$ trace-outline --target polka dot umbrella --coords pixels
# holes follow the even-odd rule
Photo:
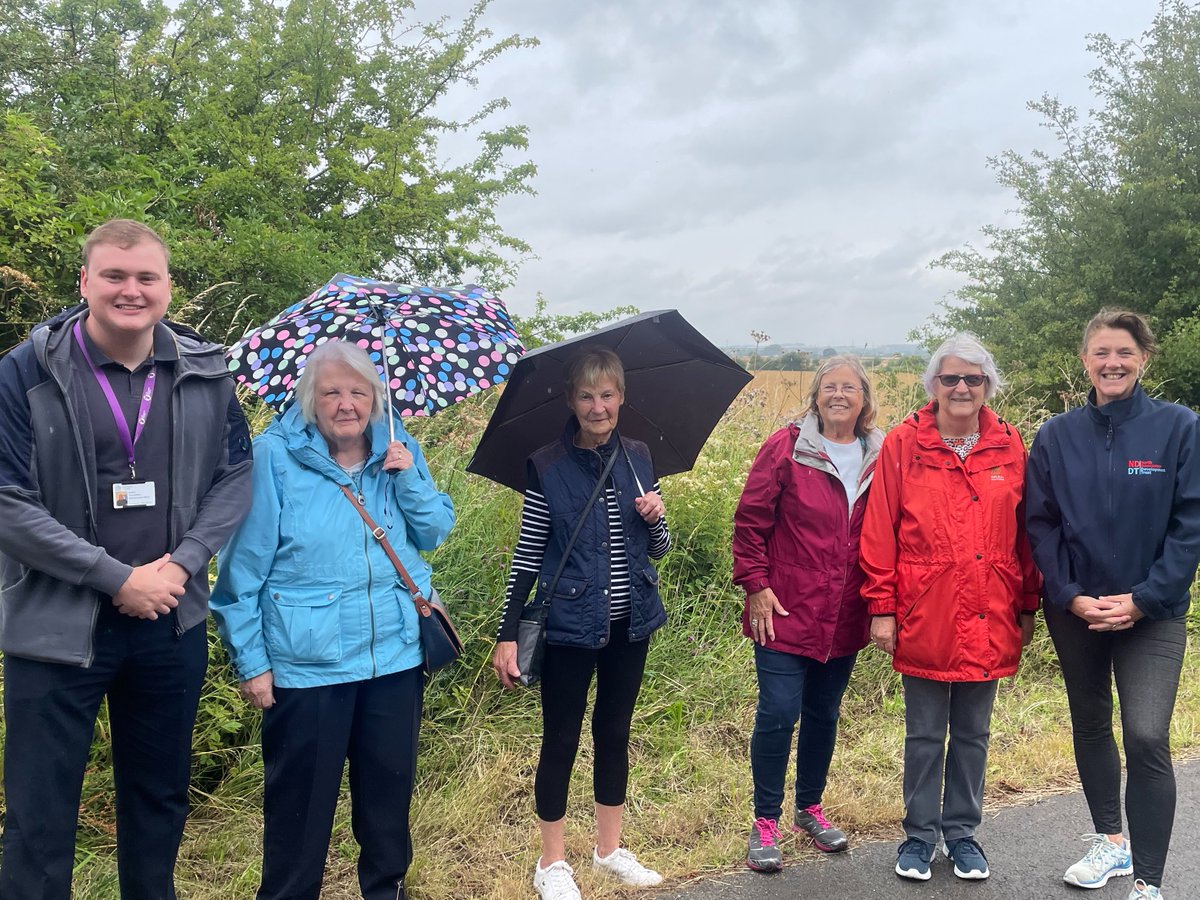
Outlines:
[[[338,273],[328,283],[234,344],[227,353],[230,372],[274,408],[281,411],[287,405],[311,351],[331,338],[350,341],[367,350],[388,390],[389,407],[403,416],[430,415],[505,380],[524,350],[502,300],[478,286],[429,287],[384,282]]]

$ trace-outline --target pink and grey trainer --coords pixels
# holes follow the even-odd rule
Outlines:
[[[824,814],[820,804],[814,804],[802,809],[796,808],[794,831],[806,833],[818,849],[824,852],[839,852],[847,849],[848,841],[845,833],[832,825]]]
[[[778,845],[779,834],[777,820],[760,817],[754,821],[750,830],[748,841],[747,865],[750,869],[760,872],[775,872],[781,870],[783,863],[782,854]]]

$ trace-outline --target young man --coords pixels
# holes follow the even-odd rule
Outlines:
[[[0,647],[4,655],[4,787],[6,807],[0,875],[0,900],[69,900],[80,792],[99,706],[106,697],[110,714],[120,887],[123,900],[174,900],[173,868],[186,819],[192,731],[207,660],[208,562],[247,512],[251,459],[249,435],[218,345],[163,319],[171,298],[167,248],[157,233],[131,220],[113,220],[96,229],[85,242],[79,288],[86,303],[41,324],[0,362]]]

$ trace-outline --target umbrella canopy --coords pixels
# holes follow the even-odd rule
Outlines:
[[[433,287],[398,284],[339,274],[308,297],[286,309],[265,325],[245,335],[227,354],[229,368],[235,377],[279,411],[287,405],[310,352],[328,339],[349,340],[367,350],[388,390],[392,403],[402,416],[430,415],[504,380],[524,351],[502,300],[478,286]]]
[[[467,470],[523,492],[526,486],[526,459],[538,448],[557,438],[571,413],[567,405],[565,377],[569,364],[586,348],[609,347],[620,356],[625,370],[626,392],[617,422],[620,434],[646,442],[652,454],[657,475],[663,476],[689,470],[722,414],[752,376],[692,327],[675,309],[641,314],[600,330],[530,351],[516,364]]]

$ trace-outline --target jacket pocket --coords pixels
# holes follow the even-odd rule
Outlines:
[[[334,662],[341,659],[340,603],[341,588],[315,590],[311,587],[271,589],[270,594],[277,616],[277,627],[268,626],[266,635],[272,657],[286,661],[306,663]]]
[[[1020,609],[1023,598],[1022,579],[1018,564],[1014,559],[1010,564],[991,563],[993,583],[988,590],[990,623],[994,645],[998,656],[996,665],[1001,666],[1015,664],[1021,654],[1021,616]]]
[[[419,640],[419,615],[412,597],[405,583],[398,578],[394,583],[394,594],[399,608],[401,641],[405,644],[410,644]],[[431,587],[430,594],[434,593]]]
[[[549,598],[552,605],[559,602],[577,600],[586,594],[590,580],[563,575],[559,578],[555,588],[553,596]],[[546,599],[546,594],[553,576],[544,576],[539,579],[538,588],[538,597],[543,603]]]
[[[898,595],[896,660],[903,664],[933,671],[945,672],[950,669],[952,657],[958,652],[955,604],[949,602],[954,596],[954,587],[945,583],[948,576],[953,577],[953,563],[928,566],[915,566],[902,563],[899,568],[900,580]]]
[[[913,615],[919,603],[927,595],[942,576],[952,568],[953,563],[926,565],[916,565],[902,561],[898,566],[897,607],[898,620],[906,619]]]

